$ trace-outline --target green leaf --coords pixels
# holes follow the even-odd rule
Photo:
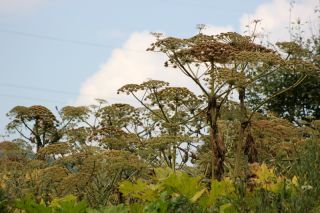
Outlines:
[[[121,205],[107,207],[103,207],[99,209],[87,209],[86,213],[127,213],[129,212],[127,208],[123,205],[125,204],[119,204]]]
[[[221,205],[219,209],[219,213],[236,213],[237,211],[231,203],[226,203],[228,204]]]
[[[199,184],[201,177],[191,177],[188,175],[184,173],[180,172],[177,172],[171,175],[167,179],[163,181],[163,186],[167,188],[172,189],[173,191],[190,199],[192,199],[194,195],[198,192],[204,188]]]
[[[44,203],[37,204],[34,200],[28,197],[17,201],[16,202],[16,208],[23,210],[27,213],[52,213],[53,211],[51,207],[47,207]]]
[[[203,188],[205,189],[203,189],[199,191],[191,198],[191,202],[194,203],[203,195],[203,193],[207,191],[207,189]]]
[[[235,189],[233,183],[229,178],[226,178],[220,181],[214,180],[211,183],[211,189],[209,193],[208,197],[204,197],[200,202],[202,206],[210,207],[216,204],[219,199],[226,197],[233,197],[235,193]]]
[[[152,201],[156,199],[157,197],[156,187],[153,186],[155,185],[149,184],[149,185],[145,182],[139,179],[135,184],[134,184],[128,181],[124,181],[120,184],[119,189],[125,196],[129,196],[130,197],[139,199],[143,201]]]

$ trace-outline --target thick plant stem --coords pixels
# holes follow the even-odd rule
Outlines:
[[[255,145],[254,139],[251,132],[250,128],[252,127],[248,126],[248,133],[246,137],[246,141],[244,147],[244,155],[246,155],[248,159],[248,163],[253,163],[258,161],[258,154],[257,149]]]
[[[176,151],[177,149],[175,144],[173,147],[173,160],[172,167],[174,168],[172,168],[175,173],[176,171]]]
[[[244,102],[245,100],[245,88],[241,87],[240,87],[238,91],[239,95],[239,100],[240,114],[241,112],[240,119],[240,124],[238,140],[236,145],[235,160],[234,176],[237,177],[243,177],[245,174],[244,169],[246,166],[247,161],[246,163],[245,157],[242,151],[244,145],[245,137],[245,133],[249,123],[248,119],[247,110]]]
[[[219,135],[219,130],[217,122],[219,115],[220,111],[220,107],[217,104],[215,97],[212,97],[209,101],[207,115],[208,122],[210,126],[210,146],[212,158],[211,165],[211,171],[212,177],[218,180],[221,180],[224,172],[224,167],[223,167],[225,156],[225,149],[224,144],[221,137]]]

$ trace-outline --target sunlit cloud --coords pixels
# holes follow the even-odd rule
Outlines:
[[[103,98],[110,102],[119,102],[128,101],[131,99],[124,95],[117,95],[117,90],[125,84],[134,83],[139,84],[149,79],[163,80],[171,83],[171,85],[178,86],[192,85],[188,78],[183,76],[179,71],[164,67],[165,57],[162,53],[147,52],[146,50],[155,39],[149,32],[137,32],[132,34],[122,47],[117,49],[113,50],[111,55],[95,74],[88,78],[83,84],[80,91],[80,95],[76,103],[79,104],[90,104],[94,102],[94,98]]]
[[[80,95],[75,104],[89,104],[94,103],[94,98],[102,98],[112,102],[130,102],[132,98],[122,95],[117,95],[117,89],[126,84],[133,83],[141,83],[149,79],[154,79],[168,81],[174,86],[185,86],[197,92],[197,88],[193,82],[177,70],[166,68],[163,65],[166,59],[164,55],[160,53],[147,52],[145,51],[155,39],[149,32],[134,32],[128,39],[121,48],[114,49],[111,55],[96,73],[95,73],[84,82],[80,91]],[[240,25],[241,31],[247,30],[246,25],[256,19],[263,19],[259,29],[264,28],[264,31],[269,33],[271,41],[287,39],[289,38],[288,28],[290,15],[289,11],[290,7],[289,0],[274,0],[261,5],[252,13],[243,15],[240,20]],[[318,0],[307,0],[302,2],[297,2],[294,6],[291,12],[291,18],[293,21],[299,18],[312,22],[314,21],[313,12]],[[215,26],[208,24],[202,32],[206,34],[217,34],[223,32],[227,32],[236,30],[231,26]]]
[[[103,98],[110,102],[127,102],[133,100],[130,97],[122,95],[117,95],[117,90],[125,84],[134,83],[141,83],[149,79],[161,80],[169,82],[173,86],[180,86],[189,88],[197,93],[199,90],[191,80],[176,69],[163,67],[166,59],[165,55],[160,53],[148,52],[145,50],[155,41],[155,37],[148,32],[137,32],[132,34],[122,47],[112,51],[111,57],[101,66],[99,70],[84,82],[80,90],[80,94],[81,94],[75,104],[89,104],[94,103],[94,98]],[[207,25],[203,32],[206,34],[216,34],[233,30],[232,26],[219,27]]]
[[[292,22],[296,22],[299,20],[301,21],[302,25],[301,31],[303,31],[304,35],[310,35],[311,33],[318,26],[313,26],[319,21],[314,11],[316,7],[319,3],[318,0],[312,0],[296,1],[292,4],[290,0],[273,0],[263,4],[256,8],[256,10],[252,13],[248,13],[243,15],[240,20],[240,24],[241,32],[244,32],[248,34],[252,33],[254,24],[253,25],[254,20],[260,20],[258,27],[256,32],[261,32],[266,35],[267,35],[269,40],[272,41],[286,40],[290,39],[290,31],[289,26],[293,27]]]

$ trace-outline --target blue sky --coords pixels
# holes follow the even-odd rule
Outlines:
[[[98,0],[0,0],[0,134],[4,134],[4,127],[8,121],[5,115],[11,108],[17,105],[29,106],[38,104],[46,106],[53,110],[55,106],[61,107],[68,104],[80,103],[87,104],[81,96],[105,96],[108,100],[113,93],[101,93],[105,85],[106,90],[113,90],[108,86],[117,81],[116,87],[121,84],[123,78],[135,80],[134,76],[138,75],[152,78],[156,70],[148,72],[148,69],[153,69],[153,64],[159,59],[151,58],[148,66],[143,62],[145,59],[137,55],[144,53],[145,47],[142,43],[149,42],[148,32],[152,31],[163,32],[167,35],[188,37],[196,32],[195,26],[200,23],[206,24],[215,32],[221,30],[234,30],[240,32],[244,30],[244,25],[247,20],[246,13],[248,17],[259,16],[266,16],[267,29],[271,32],[280,28],[274,16],[280,16],[281,28],[285,29],[287,21],[288,4],[288,0],[226,0],[222,1],[206,0],[121,0],[114,1]],[[314,5],[317,0],[306,0],[297,2],[297,16]],[[121,74],[120,64],[128,60],[128,66],[138,70]],[[103,45],[99,46],[81,44],[81,42],[88,42]],[[74,42],[59,41],[59,39],[74,41]],[[55,39],[47,39],[43,37],[51,37]],[[146,71],[136,74],[140,70]],[[100,84],[96,89],[91,89]]]

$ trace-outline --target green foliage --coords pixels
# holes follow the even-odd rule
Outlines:
[[[180,172],[176,172],[176,173],[171,174],[168,178],[162,181],[162,185],[166,188],[166,190],[173,193],[177,193],[186,198],[196,200],[195,196],[197,196],[199,192],[202,192],[203,188],[203,186],[201,186],[200,181],[201,177],[191,177],[188,175],[184,173]]]
[[[50,207],[46,206],[47,205],[43,202],[39,203],[39,204],[34,201],[33,199],[29,198],[25,198],[21,200],[18,200],[16,203],[16,208],[23,210],[27,213],[31,213],[35,212],[40,213],[52,213],[53,211],[54,210]]]
[[[173,173],[173,172],[167,169],[156,169],[156,177],[157,184],[148,183],[138,180],[137,183],[133,184],[125,182],[120,185],[120,191],[126,196],[131,199],[133,198],[138,199],[143,203],[145,203],[144,212],[182,212],[186,211],[197,212],[201,212],[216,205],[221,207],[222,211],[228,212],[228,209],[235,209],[231,205],[227,198],[235,198],[235,190],[232,182],[230,179],[226,179],[221,182],[217,181],[212,182],[210,191],[206,188],[205,184],[201,182],[202,177],[192,177],[184,173],[180,172]]]
[[[0,189],[0,212],[5,213],[9,212],[8,205],[8,199],[5,193],[1,187]]]
[[[317,204],[320,197],[320,188],[318,182],[320,175],[319,171],[317,169],[320,163],[320,147],[319,140],[314,139],[309,141],[300,148],[302,150],[297,154],[298,159],[294,163],[292,167],[291,171],[288,172],[290,176],[297,176],[298,178],[297,180],[300,186],[301,186],[298,192],[301,199],[297,200],[297,205],[299,205],[303,208],[310,208],[310,206],[314,206]]]
[[[39,203],[35,202],[33,199],[29,198],[25,198],[17,201],[16,204],[16,208],[23,210],[27,213],[86,213],[87,203],[84,201],[77,202],[77,198],[71,195],[63,198],[58,199],[54,199],[51,203],[47,205],[42,201]]]
[[[147,184],[147,183],[139,179],[135,184],[132,183],[128,181],[125,181],[120,184],[119,189],[121,192],[122,193],[126,196],[138,199],[144,202],[147,201],[152,201],[156,199],[157,197],[156,188],[157,186]]]
[[[229,198],[230,199],[235,197],[235,188],[231,180],[229,179],[224,179],[220,181],[214,180],[211,183],[211,189],[208,194],[208,195],[203,197],[200,201],[200,205],[204,208],[209,208],[213,205],[215,205],[219,206],[219,202],[223,203],[221,208],[227,209],[227,206],[230,206],[231,209],[231,203],[229,203],[227,199]]]
[[[178,213],[187,212],[200,212],[200,208],[196,206],[192,203],[186,197],[180,196],[173,197],[168,194],[164,192],[165,193],[162,193],[159,199],[146,205],[143,212],[159,212],[163,213],[168,212],[180,212]]]
[[[87,203],[83,200],[79,202],[77,202],[77,200],[75,196],[70,195],[63,198],[58,199],[54,199],[50,204],[50,206],[53,210],[53,212],[60,213],[83,213],[85,212],[87,207]]]
[[[126,208],[123,204],[119,204],[121,205],[106,207],[102,207],[98,209],[87,209],[86,213],[129,213],[128,208]]]
[[[279,212],[302,212],[308,209],[310,211],[318,206],[318,199],[311,199],[315,202],[304,203],[306,198],[304,196],[308,195],[309,202],[310,199],[308,191],[313,190],[312,186],[308,188],[304,185],[300,184],[301,180],[295,176],[291,179],[277,175],[273,169],[264,164],[260,165],[254,164],[250,167],[251,177],[248,181],[239,180],[233,181],[227,177],[221,181],[213,180],[210,185],[210,189],[207,188],[205,184],[200,182],[201,177],[191,177],[185,174],[180,173],[170,173],[166,170],[158,170],[155,183],[149,183],[138,180],[136,184],[130,184],[126,182],[120,185],[120,191],[131,201],[142,203],[144,207],[142,212],[181,212],[185,211],[190,212]]]
[[[203,192],[203,187],[200,183],[200,177],[191,177],[188,175],[179,171],[174,173],[168,169],[156,169],[156,179],[160,182],[155,185],[139,179],[135,184],[133,184],[127,181],[121,183],[119,188],[122,193],[126,196],[139,199],[143,201],[152,201],[159,197],[159,192],[164,191],[170,194],[174,194],[176,193],[184,197],[185,197],[191,201],[195,201]]]
[[[319,106],[320,94],[318,86],[320,82],[319,67],[319,35],[316,35],[312,38],[303,38],[300,34],[295,41],[287,42],[278,42],[277,44],[282,51],[286,55],[287,61],[281,68],[282,72],[273,73],[273,74],[265,78],[261,78],[258,84],[255,85],[249,95],[249,100],[252,105],[264,96],[268,96],[281,88],[287,87],[295,82],[304,74],[308,74],[304,81],[295,87],[271,99],[264,108],[269,111],[273,111],[279,116],[287,119],[295,124],[302,125],[301,120],[311,116],[315,119],[320,119],[320,110]]]

